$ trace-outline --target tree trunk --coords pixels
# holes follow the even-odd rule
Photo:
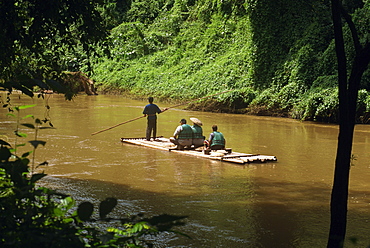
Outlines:
[[[364,48],[356,47],[356,52],[357,56],[355,57],[350,77],[347,84],[347,70],[341,19],[340,13],[341,9],[339,0],[332,0],[332,11],[338,68],[339,104],[339,133],[333,185],[330,205],[331,217],[330,229],[327,248],[339,248],[343,247],[346,231],[348,203],[348,192],[352,147],[353,136],[355,124],[356,112],[356,107],[359,87],[361,78],[369,63],[370,59],[370,46],[368,42]],[[354,44],[360,44],[356,40]]]
[[[350,88],[347,94],[340,94],[339,102],[340,106],[344,104],[348,105],[340,107],[340,121],[338,141],[337,154],[335,164],[335,171],[331,199],[331,221],[329,239],[327,247],[334,248],[343,247],[343,243],[345,238],[347,218],[347,210],[349,178],[351,160],[352,146],[356,114],[356,107],[359,84],[363,74],[370,62],[370,43],[365,48],[361,50],[360,54],[355,59],[354,64],[349,82]],[[344,97],[345,95],[348,99],[340,99]]]

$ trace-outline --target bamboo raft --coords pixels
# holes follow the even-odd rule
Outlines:
[[[274,156],[263,155],[257,154],[250,154],[235,152],[228,148],[224,150],[214,150],[207,154],[205,152],[204,148],[200,147],[195,149],[191,149],[177,150],[175,145],[168,140],[170,139],[159,137],[153,141],[148,141],[144,138],[121,138],[121,142],[141,146],[148,147],[165,151],[193,156],[226,162],[241,164],[254,163],[262,163],[272,161],[277,161],[277,158]]]

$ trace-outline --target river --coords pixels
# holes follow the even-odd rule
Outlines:
[[[180,119],[194,117],[202,120],[204,135],[209,136],[212,124],[217,124],[233,151],[276,156],[279,161],[271,163],[240,165],[192,157],[121,143],[120,137],[144,137],[146,125],[145,117],[95,135],[90,134],[140,116],[146,101],[128,99],[122,96],[90,96],[80,95],[72,101],[65,101],[63,95],[47,95],[47,101],[37,98],[32,100],[25,96],[13,98],[12,105],[30,104],[35,103],[36,107],[20,111],[22,117],[30,113],[40,118],[49,117],[55,129],[40,130],[39,139],[48,142],[36,151],[36,162],[48,161],[49,165],[42,168],[49,176],[43,181],[50,187],[72,195],[80,202],[88,200],[96,203],[108,197],[118,198],[119,205],[113,214],[121,217],[131,213],[143,212],[150,216],[163,213],[188,216],[186,225],[176,229],[189,235],[192,239],[171,234],[160,236],[157,247],[258,247],[264,248],[315,247],[325,247],[329,228],[329,208],[338,133],[337,125],[316,123],[280,118],[188,111],[181,109],[171,109],[158,116],[158,134],[170,138]],[[370,125],[356,125],[353,152],[355,158],[351,170],[347,237],[358,237],[359,246],[353,246],[347,239],[345,247],[364,247],[369,244],[370,194]],[[2,108],[0,118],[0,135],[14,143],[15,119],[6,116],[6,110]],[[161,108],[170,107],[166,103],[156,102]],[[50,106],[50,112],[43,108],[46,104]],[[33,121],[29,118],[21,122]],[[30,146],[22,149],[32,150]]]

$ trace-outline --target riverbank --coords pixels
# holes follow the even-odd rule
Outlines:
[[[179,99],[180,96],[176,96],[173,98],[165,97],[154,93],[149,96],[155,97],[155,102],[162,102],[167,104],[168,106],[175,105],[194,100],[195,101],[181,107],[184,109],[189,110],[206,112],[219,113],[246,114],[246,115],[263,116],[280,117],[291,118],[296,119],[287,111],[283,111],[276,108],[276,109],[269,108],[265,106],[256,105],[246,106],[246,104],[242,105],[246,107],[238,108],[237,109],[236,104],[230,104],[230,102],[220,101],[219,95],[209,99],[204,99],[196,101],[197,98],[187,98]],[[129,90],[111,86],[106,84],[98,84],[98,90],[99,94],[108,95],[123,95],[129,99],[146,101],[148,96],[148,95],[136,92],[134,93]]]
[[[100,84],[98,89],[101,94],[112,95],[123,95],[131,99],[146,101],[148,95],[154,96],[156,100],[168,104],[169,106],[178,104],[193,100],[194,101],[182,107],[183,109],[190,110],[217,113],[224,113],[241,114],[257,116],[264,116],[279,117],[297,119],[304,121],[314,121],[324,123],[338,123],[338,112],[339,108],[338,89],[335,87],[320,90],[314,89],[308,90],[306,93],[291,99],[287,96],[273,93],[273,87],[259,92],[251,90],[237,89],[212,98],[195,101],[197,99],[206,96],[197,94],[195,98],[185,94],[183,95],[175,93],[171,95],[160,93],[154,90],[150,93],[136,89],[127,89],[113,86],[109,84]],[[363,89],[359,91],[356,123],[361,124],[370,124],[370,95],[368,91]],[[220,92],[216,90],[206,95],[211,95]],[[254,92],[252,95],[247,93]]]

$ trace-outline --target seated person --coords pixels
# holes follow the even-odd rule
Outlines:
[[[194,145],[194,149],[195,148],[205,145],[204,144],[205,137],[203,135],[202,127],[202,123],[199,119],[195,118],[191,118],[189,119],[193,122],[193,126],[191,127],[193,132],[192,143]]]
[[[177,145],[177,147],[176,148],[180,150],[184,149],[186,147],[190,148],[192,144],[192,138],[193,132],[191,126],[187,124],[185,119],[181,119],[180,122],[180,124],[176,129],[173,136],[170,139],[171,142]]]
[[[226,140],[225,139],[222,133],[217,131],[218,129],[217,125],[213,125],[212,128],[213,132],[210,135],[209,140],[205,142],[207,147],[208,147],[212,150],[221,150],[225,149]]]

